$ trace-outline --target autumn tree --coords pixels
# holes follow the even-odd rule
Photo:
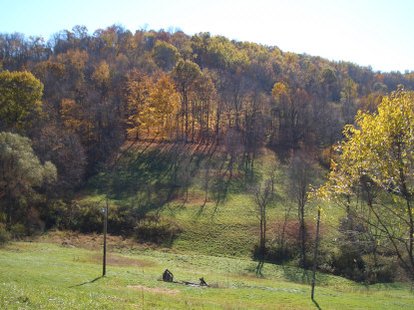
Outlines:
[[[26,65],[29,58],[32,48],[30,45],[29,39],[28,41],[23,34],[19,33],[13,33],[9,34],[0,34],[0,57],[2,65],[4,69],[13,71],[22,69],[22,67]]]
[[[166,42],[161,41],[157,41],[155,44],[153,54],[154,52],[154,58],[155,62],[158,66],[164,70],[169,71],[173,69],[175,65],[178,60],[180,55],[177,48],[174,46]]]
[[[74,190],[78,188],[84,180],[85,170],[87,159],[84,148],[81,143],[80,137],[72,127],[61,126],[51,121],[33,134],[33,148],[42,162],[51,161],[56,166],[58,177],[56,181],[50,189],[54,193],[50,193],[50,196],[57,197],[70,197]],[[75,125],[72,122],[71,126]]]
[[[190,135],[189,128],[190,130],[190,117],[191,109],[190,104],[194,104],[190,99],[190,93],[193,87],[196,80],[201,74],[201,70],[197,64],[189,60],[179,60],[176,66],[173,71],[173,77],[177,85],[177,88],[181,96],[181,120],[183,129],[182,130],[182,137],[184,141],[188,142]]]
[[[244,171],[246,172],[248,177],[252,177],[254,173],[254,164],[258,154],[267,141],[267,137],[266,132],[268,131],[270,116],[268,113],[271,99],[267,94],[259,91],[251,91],[245,95],[242,121],[243,129],[242,127],[244,149],[243,160]]]
[[[161,73],[156,80],[139,72],[134,72],[130,74],[127,84],[128,95],[127,96],[128,106],[130,115],[128,119],[129,126],[128,133],[130,137],[146,137],[169,138],[173,137],[177,126],[176,119],[179,107],[179,96],[175,89],[174,84],[167,74]]]
[[[344,197],[348,202],[346,207],[351,208],[350,199],[357,194],[359,185],[363,181],[382,190],[382,195],[388,195],[392,197],[381,203],[371,199],[367,205],[372,218],[357,212],[355,213],[362,217],[368,225],[373,225],[386,237],[401,265],[414,280],[414,220],[413,213],[414,177],[414,152],[414,93],[400,90],[384,98],[378,108],[378,113],[374,114],[360,112],[357,116],[355,126],[349,125],[344,129],[345,141],[340,146],[341,155],[337,161],[333,164],[329,179],[321,191],[325,195],[330,195],[336,197]]]
[[[41,111],[42,105],[41,101],[43,89],[43,84],[29,72],[14,72],[4,71],[0,73],[0,128],[4,130],[20,130],[25,128],[30,120],[30,118]]]
[[[193,140],[197,139],[205,142],[207,140],[211,139],[213,135],[212,134],[215,122],[215,116],[217,101],[217,92],[211,76],[209,72],[205,70],[194,82],[193,89],[191,96],[191,139]]]
[[[327,101],[337,101],[339,98],[340,89],[339,88],[339,83],[337,73],[335,69],[331,67],[326,67],[321,71],[320,76],[320,81],[322,88],[324,99]]]
[[[354,117],[356,113],[357,108],[358,88],[357,84],[351,79],[347,79],[345,82],[341,92],[340,95],[341,96],[340,101],[342,105],[342,112],[345,124],[349,124],[353,122]]]
[[[95,83],[95,87],[102,93],[102,96],[105,96],[107,91],[110,84],[110,68],[107,62],[105,61],[101,61],[95,68],[92,75],[92,79]]]
[[[298,143],[303,139],[308,128],[307,120],[306,116],[308,116],[307,110],[309,106],[310,97],[306,91],[300,88],[292,89],[284,82],[277,82],[273,87],[272,92],[272,96],[274,100],[273,114],[277,117],[278,127],[274,129],[277,130],[276,136],[279,143],[288,147],[297,147]]]

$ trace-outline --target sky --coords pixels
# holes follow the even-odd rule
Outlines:
[[[133,32],[139,29],[167,30],[179,29],[190,35],[201,32],[209,32],[213,35],[222,35],[230,39],[254,42],[270,46],[277,46],[284,51],[320,56],[331,60],[352,62],[364,66],[370,66],[376,71],[414,71],[414,42],[413,38],[414,22],[414,0],[215,0],[71,0],[0,0],[0,33],[20,32],[26,35],[40,35],[48,40],[52,34],[65,29],[71,30],[75,25],[85,25],[91,34],[97,29],[118,24]]]

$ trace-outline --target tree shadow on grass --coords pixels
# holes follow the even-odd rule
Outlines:
[[[310,284],[309,272],[305,269],[301,269],[296,267],[286,266],[282,266],[284,277],[290,281],[298,283],[309,284]]]
[[[322,309],[318,303],[314,298],[312,301],[315,305],[317,309],[322,310]]]
[[[97,277],[89,281],[88,281],[78,284],[70,286],[68,287],[71,288],[82,286],[88,284],[93,283],[97,281],[102,278],[104,277],[102,276],[98,276],[100,277]]]
[[[260,260],[259,260],[258,264],[255,269],[256,277],[258,277],[263,278],[264,276],[262,272],[264,264],[264,260],[262,259]]]

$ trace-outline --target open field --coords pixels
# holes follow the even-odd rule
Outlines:
[[[264,264],[261,277],[256,277],[256,263],[248,259],[219,257],[157,250],[143,247],[124,247],[116,250],[112,245],[110,249],[107,277],[101,278],[101,253],[96,249],[88,249],[76,247],[70,243],[17,242],[0,249],[0,308],[5,309],[310,309],[318,307],[309,299],[310,291],[308,276],[299,269],[292,267]],[[319,274],[316,299],[320,309],[412,309],[414,305],[414,295],[406,284],[398,284],[363,286],[339,277]],[[199,277],[204,277],[211,287],[203,288],[159,281],[162,271],[167,268],[172,271],[178,281],[198,282]],[[94,245],[99,246],[99,238]]]

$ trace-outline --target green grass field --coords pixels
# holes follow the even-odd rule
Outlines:
[[[123,248],[115,250],[115,243],[110,248],[106,278],[99,278],[102,272],[101,261],[101,253],[98,248],[91,250],[65,245],[41,242],[17,242],[0,249],[0,309],[7,309],[314,309],[318,306],[310,301],[310,288],[308,284],[308,276],[302,270],[292,267],[264,264],[262,271],[263,277],[256,277],[256,263],[248,259],[211,256],[196,254],[183,254],[177,251],[157,250],[143,247]],[[414,309],[414,295],[410,290],[409,286],[402,284],[363,286],[339,277],[318,274],[318,285],[316,293],[316,300],[320,309]],[[165,267],[173,272],[176,280],[198,282],[199,277],[203,277],[212,287],[202,288],[158,281]],[[99,245],[99,237],[95,235],[95,246]]]

